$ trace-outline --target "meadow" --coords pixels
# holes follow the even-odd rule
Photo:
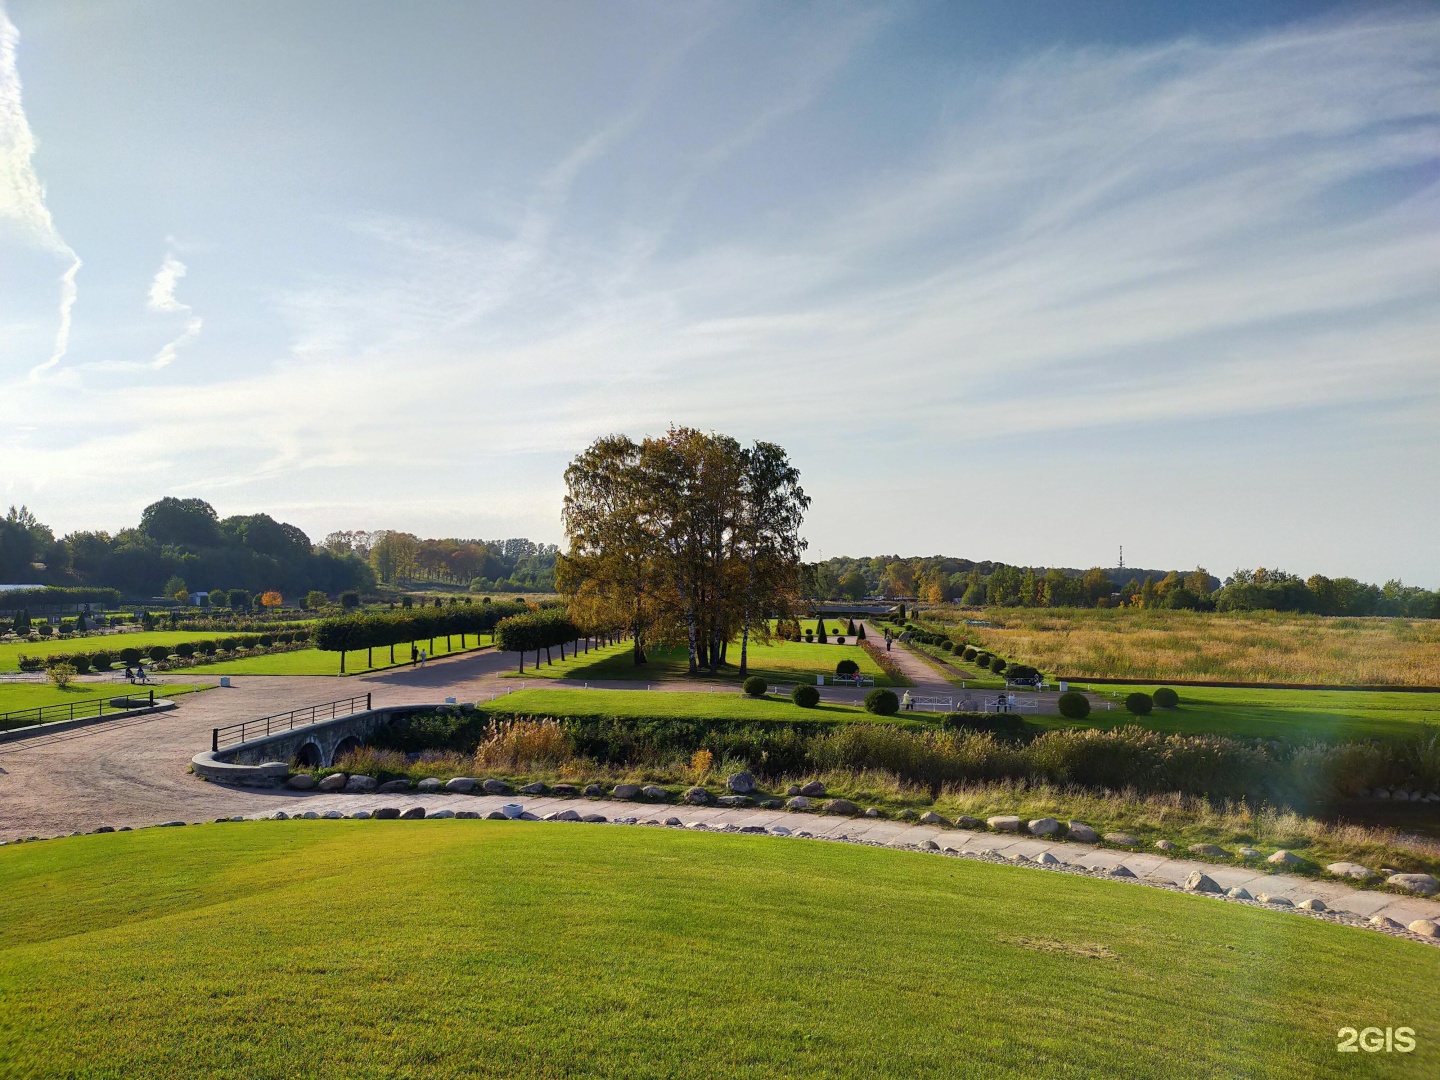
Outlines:
[[[525,672],[511,671],[511,678],[547,678],[587,681],[631,681],[654,682],[689,679],[686,648],[675,646],[650,648],[645,665],[633,664],[631,642],[622,642],[574,655],[568,654],[562,663],[558,649],[552,650],[553,664],[542,661],[537,669],[527,662]],[[895,685],[860,646],[781,641],[761,646],[752,641],[748,651],[748,676],[759,676],[774,684],[813,683],[817,674],[833,675],[837,664],[844,659],[855,661],[861,673],[873,677],[877,687]],[[739,644],[735,641],[729,646],[728,663],[714,676],[702,669],[699,678],[738,684]]]
[[[851,845],[635,828],[490,821],[320,821],[220,824],[63,839],[0,849],[0,1059],[14,1075],[143,1076],[549,1077],[586,1075],[771,1077],[976,1076],[1294,1077],[1435,1075],[1440,1067],[1440,949],[1303,917],[1122,883]],[[1364,1025],[1414,1027],[1419,1045],[1409,1054],[1337,1055],[1337,1030]]]
[[[988,608],[982,612],[939,606],[923,613],[926,622],[944,623],[957,641],[962,636],[1012,661],[1030,664],[1049,674],[1073,678],[1082,677],[1300,683],[1343,686],[1380,685],[1440,687],[1440,621],[1387,618],[1337,618],[1272,612],[1208,613],[1172,610]],[[962,625],[978,616],[991,626]]]

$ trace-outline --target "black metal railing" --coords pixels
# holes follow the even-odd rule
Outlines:
[[[41,724],[102,716],[109,712],[114,713],[131,711],[141,708],[150,708],[154,706],[154,691],[150,690],[147,698],[126,696],[113,698],[105,697],[51,705],[0,713],[0,731]],[[126,704],[114,704],[122,701]]]
[[[222,747],[234,745],[352,714],[371,709],[371,694],[339,700],[212,729],[212,753]]]

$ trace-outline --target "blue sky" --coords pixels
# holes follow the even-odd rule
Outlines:
[[[0,0],[0,500],[27,503],[58,530],[128,525],[159,494],[206,497],[224,514],[268,509],[319,536],[334,528],[402,528],[429,535],[559,538],[563,465],[597,434],[659,432],[671,421],[786,445],[815,500],[806,528],[815,553],[943,553],[1047,565],[1111,565],[1121,542],[1132,565],[1267,566],[1440,585],[1440,10],[1433,5],[1165,4],[190,3],[131,0],[100,5]]]

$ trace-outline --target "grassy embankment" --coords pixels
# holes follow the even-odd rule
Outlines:
[[[24,684],[0,684],[0,713],[57,705],[74,704],[120,696],[143,696],[151,689],[155,689],[157,697],[171,697],[214,687],[214,683],[183,684],[157,683],[153,686],[133,687],[123,681],[119,683],[73,683],[64,690],[48,683]]]
[[[541,717],[615,717],[625,719],[677,719],[800,722],[829,721],[870,721],[891,722],[902,718],[881,718],[859,707],[824,703],[808,709],[799,707],[785,697],[751,698],[733,690],[711,693],[702,690],[682,691],[609,690],[572,688],[526,689],[478,703],[481,710],[499,714]]]
[[[302,821],[223,824],[66,839],[0,850],[0,1058],[15,1075],[283,1077],[299,1072],[365,1077],[621,1075],[846,1076],[1259,1076],[1433,1075],[1440,1070],[1440,950],[1315,920],[1125,884],[879,849],[789,840],[637,829],[453,820],[413,822]],[[1412,1054],[1337,1055],[1340,1027],[1414,1027],[1419,1045]]]
[[[511,671],[513,678],[550,678],[600,682],[615,681],[663,682],[688,679],[686,650],[681,647],[658,647],[648,650],[646,664],[637,666],[632,661],[632,643],[623,642],[559,660],[559,649],[552,650],[553,662],[534,669],[528,660],[525,672]],[[833,675],[837,664],[844,659],[854,660],[861,673],[872,676],[877,686],[891,686],[890,680],[870,656],[859,646],[780,641],[770,645],[751,644],[748,651],[748,675],[762,677],[775,684],[813,683],[816,675]],[[730,644],[729,664],[714,676],[702,670],[700,679],[738,684],[739,643]]]

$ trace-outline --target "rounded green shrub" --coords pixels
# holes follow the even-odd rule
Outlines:
[[[148,648],[148,657],[153,663],[158,663],[167,659],[170,654],[170,646],[155,645]]]
[[[814,708],[820,700],[818,690],[814,685],[806,684],[799,684],[792,689],[791,698],[793,703],[802,708]]]
[[[194,643],[196,648],[202,653],[207,656],[213,656],[217,651],[219,647],[215,641],[211,640],[204,640]]]
[[[89,657],[84,654],[73,654],[68,657],[69,664],[74,668],[76,674],[86,674],[90,668],[90,664]]]
[[[978,655],[977,649],[972,646],[965,646],[962,653],[962,659],[966,661],[975,661]]]
[[[1000,674],[1004,672],[1008,665],[1006,659],[999,657],[992,657],[990,664],[990,670],[996,674]]]
[[[1060,714],[1068,719],[1077,720],[1085,719],[1092,709],[1089,700],[1083,693],[1076,691],[1069,691],[1059,696],[1058,706]]]
[[[750,676],[743,682],[743,690],[746,695],[756,698],[763,697],[766,693],[768,689],[768,684],[767,680],[759,676]]]
[[[1150,695],[1142,692],[1135,692],[1127,696],[1124,701],[1124,706],[1132,715],[1141,716],[1150,715],[1154,706],[1154,702]]]
[[[195,644],[187,642],[183,642],[176,645],[174,648],[175,655],[183,659],[189,659],[195,654]]]
[[[974,663],[979,667],[983,669],[988,669],[993,658],[991,654],[987,652],[981,651],[974,658]]]
[[[109,670],[113,661],[111,655],[107,652],[100,651],[91,655],[89,659],[90,666],[97,672],[101,672]]]
[[[1013,682],[1038,682],[1041,673],[1033,666],[1021,664],[1012,664],[1007,669],[1007,678]]]
[[[865,696],[864,703],[865,710],[876,715],[888,716],[893,715],[899,710],[899,700],[892,690],[882,688],[874,688]]]
[[[852,676],[858,673],[859,669],[858,663],[851,659],[843,659],[836,664],[835,675],[848,676]]]
[[[128,647],[120,650],[119,657],[121,662],[127,665],[132,665],[139,662],[141,658],[141,653],[139,649],[132,647]]]
[[[1167,709],[1173,709],[1178,707],[1179,699],[1176,691],[1168,687],[1161,687],[1156,690],[1153,696],[1153,702],[1155,706]]]

